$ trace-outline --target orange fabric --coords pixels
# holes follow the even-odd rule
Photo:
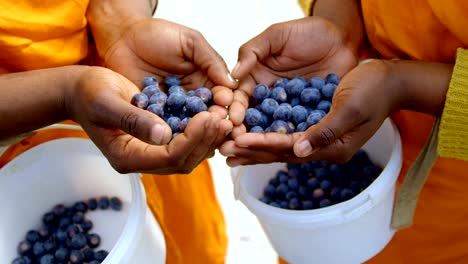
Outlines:
[[[420,195],[413,226],[409,228],[398,231],[388,246],[368,263],[382,264],[407,263],[468,263],[468,204],[464,196],[468,187],[468,163],[457,160],[438,158]],[[438,0],[397,0],[393,1],[377,0],[362,0],[363,15],[369,41],[382,58],[398,58],[437,62],[455,62],[456,47],[468,48],[468,32],[465,28],[468,24],[468,2],[453,0],[442,1]],[[402,135],[404,164],[401,176],[405,174],[424,144],[432,126],[433,116],[407,111],[401,111],[392,115]],[[403,180],[400,176],[399,183]]]
[[[95,63],[99,61],[95,58],[85,57],[96,53],[89,46],[85,13],[90,0],[76,0],[72,1],[54,0],[30,0],[26,1],[8,0],[1,0],[0,5],[0,73],[14,72],[81,63]],[[227,241],[224,218],[216,197],[210,169],[207,161],[203,161],[190,175],[174,175],[168,176],[144,175],[143,180],[149,206],[165,235],[167,252],[167,263],[184,263],[195,264],[224,263],[227,247]],[[84,132],[58,129],[39,132],[32,136],[9,148],[0,158],[0,168],[18,155],[37,145],[50,140],[66,137],[87,137]]]

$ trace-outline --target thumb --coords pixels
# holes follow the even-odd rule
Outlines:
[[[155,114],[146,110],[134,106],[128,102],[122,100],[118,100],[120,101],[107,104],[107,112],[103,115],[105,118],[104,122],[113,127],[118,128],[135,137],[147,143],[159,145],[166,144],[171,140],[172,134],[170,127],[165,122],[165,121]]]
[[[306,130],[302,136],[295,143],[293,147],[294,153],[296,156],[301,158],[309,156],[321,148],[325,148],[341,138],[345,134],[359,124],[358,115],[350,114],[353,112],[343,108],[339,109],[331,109],[330,111],[320,122]]]
[[[271,44],[270,40],[275,38],[271,33],[271,30],[268,29],[262,33],[244,44],[239,48],[238,57],[238,61],[231,73],[234,78],[239,79],[244,77],[254,68],[258,61],[262,61],[267,58],[272,50]]]

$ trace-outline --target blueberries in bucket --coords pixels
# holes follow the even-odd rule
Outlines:
[[[341,164],[329,162],[324,162],[314,161],[296,164],[288,163],[286,170],[280,170],[276,173],[275,177],[270,180],[264,189],[263,196],[259,200],[274,207],[293,210],[308,210],[326,207],[351,199],[368,187],[378,176],[382,170],[371,161],[364,150],[359,150],[347,163]]]
[[[42,218],[42,226],[37,230],[29,230],[22,241],[17,245],[17,252],[18,256],[10,263],[15,264],[51,264],[60,263],[83,264],[102,263],[108,254],[108,251],[98,248],[101,243],[101,237],[95,233],[90,233],[93,226],[93,222],[85,217],[88,210],[104,209],[111,209],[115,211],[121,211],[123,207],[123,202],[117,197],[109,197],[103,196],[98,199],[92,198],[85,202],[79,201],[68,207],[62,204],[58,204],[51,209],[51,211],[45,213]]]

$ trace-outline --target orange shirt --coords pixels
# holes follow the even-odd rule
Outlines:
[[[385,249],[368,263],[386,263],[468,263],[468,202],[465,197],[468,189],[468,163],[458,160],[439,158],[434,167],[421,193],[412,227],[399,231]],[[436,62],[454,63],[457,47],[468,48],[468,1],[446,0],[396,0],[392,1],[378,0],[361,0],[362,8],[367,35],[372,46],[384,59],[397,58]],[[402,175],[404,175],[424,144],[432,126],[433,116],[407,111],[401,111],[393,115],[402,136],[404,161]]]
[[[188,263],[193,264],[224,263],[227,247],[227,241],[225,224],[222,212],[216,197],[210,169],[208,162],[204,161],[189,175],[181,175],[159,176],[145,174],[143,178],[149,207],[158,221],[165,235],[166,243],[166,263]],[[0,0],[0,73],[16,72],[75,64],[81,61],[89,54],[87,21],[85,15],[90,0],[29,0],[25,1],[11,0]],[[37,145],[50,140],[66,137],[86,137],[86,133],[79,131],[58,130],[42,131],[10,147],[0,158],[0,168],[19,154]],[[86,58],[90,62],[94,58]]]

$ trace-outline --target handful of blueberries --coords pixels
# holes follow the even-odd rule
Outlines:
[[[168,124],[172,131],[173,139],[178,133],[183,133],[192,117],[198,113],[203,111],[207,111],[208,107],[212,105],[212,94],[211,90],[205,87],[201,87],[197,89],[186,92],[180,84],[180,80],[177,76],[171,75],[165,78],[164,83],[167,93],[160,89],[158,80],[153,76],[146,76],[143,80],[142,84],[143,88],[142,92],[134,95],[131,100],[131,104],[138,107],[149,111],[159,116]]]
[[[85,202],[81,201],[77,202],[71,207],[67,207],[62,204],[58,204],[50,211],[44,214],[42,218],[42,226],[37,230],[31,230],[27,232],[25,239],[18,244],[17,251],[19,256],[12,261],[12,264],[53,264],[57,263],[78,264],[95,264],[102,263],[109,253],[105,250],[97,250],[101,241],[101,237],[95,233],[90,233],[94,223],[85,217],[86,212],[98,209],[104,210],[109,209],[120,211],[123,205],[121,200],[115,196],[111,198],[104,196],[98,199],[93,198]]]
[[[271,88],[263,84],[258,84],[255,88],[252,95],[253,99],[250,103],[251,107],[247,110],[244,122],[249,132],[254,133],[276,132],[286,134],[305,131],[311,126],[316,124],[330,111],[332,97],[339,82],[339,77],[335,74],[328,74],[325,79],[315,77],[307,81],[302,77],[297,77],[289,80],[285,78],[278,79]]]
[[[324,161],[313,161],[304,163],[292,164],[287,164],[287,170],[280,170],[276,173],[276,177],[272,178],[264,190],[264,196],[260,198],[260,201],[275,207],[294,210],[307,210],[321,208],[349,200],[357,195],[371,184],[383,170],[371,161],[364,150],[359,150],[348,163],[340,164]]]

